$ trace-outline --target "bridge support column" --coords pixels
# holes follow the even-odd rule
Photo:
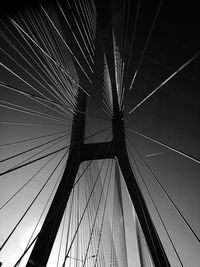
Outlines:
[[[70,147],[69,154],[66,166],[64,171],[63,176],[57,190],[42,227],[33,249],[26,267],[39,267],[46,266],[52,248],[67,204],[78,170],[81,161],[81,146],[84,140],[85,122],[85,114],[80,112],[75,112],[73,120]],[[79,89],[78,93],[77,102],[77,110],[85,112],[86,108],[86,94]]]
[[[46,266],[60,224],[77,174],[80,163],[86,160],[94,160],[106,158],[117,158],[121,170],[129,193],[139,221],[145,237],[155,267],[169,267],[170,265],[152,220],[146,204],[132,170],[126,148],[123,115],[119,108],[116,88],[115,84],[112,89],[113,99],[113,119],[112,123],[113,133],[113,141],[105,143],[84,144],[85,117],[86,103],[86,95],[79,89],[77,101],[77,110],[82,111],[75,113],[73,121],[71,137],[71,145],[66,167],[63,176],[56,193],[47,215],[26,267],[37,267]],[[107,155],[109,146],[112,146],[112,150]],[[97,155],[96,151],[100,151],[101,152]]]
[[[121,110],[120,112],[118,101],[116,86],[114,84],[112,89],[113,99],[113,119],[112,123],[113,133],[113,146],[115,149],[115,156],[117,159],[124,179],[131,199],[146,240],[153,262],[155,267],[169,267],[170,264],[166,255],[159,237],[152,220],[148,209],[135,177],[132,170],[129,159],[126,147],[125,133],[125,129],[124,125],[123,114]]]

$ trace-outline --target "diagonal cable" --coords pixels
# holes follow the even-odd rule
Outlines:
[[[156,92],[164,85],[183,69],[190,63],[194,60],[200,55],[200,51],[198,52],[186,62],[180,67],[171,75],[155,89],[146,97],[138,104],[132,109],[128,112],[128,116],[140,106]]]
[[[155,24],[157,20],[158,16],[160,12],[161,7],[164,1],[165,0],[161,0],[160,2],[157,10],[152,24],[149,32],[143,49],[135,72],[131,82],[130,89],[131,90],[133,86],[133,84],[135,80],[140,67],[142,61],[147,48],[147,46],[151,37],[153,30],[155,26]]]
[[[130,128],[127,128],[127,129],[136,134],[146,139],[150,140],[150,141],[158,144],[174,152],[179,154],[180,155],[189,159],[199,164],[200,162],[200,160],[186,153],[181,151],[181,150],[176,149],[171,146],[168,145],[155,139],[145,135]]]
[[[82,142],[83,140],[79,140],[81,141],[74,143],[71,145],[65,146],[59,149],[57,149],[57,150],[47,154],[47,155],[42,156],[29,162],[16,167],[12,168],[0,173],[0,176],[2,176],[9,173],[21,168],[22,168],[26,166],[36,162],[40,160],[50,156],[51,155],[60,151],[62,151],[67,148],[71,147],[77,144],[78,143]],[[89,137],[87,137],[83,139],[86,140],[100,133],[101,133],[110,128],[111,127],[108,127],[104,129],[93,134],[88,136]]]
[[[13,234],[16,229],[19,225],[26,215],[37,199],[49,181],[60,164],[63,160],[67,153],[66,151],[65,153],[62,157],[58,164],[56,166],[53,171],[44,184],[39,191],[35,197],[29,205],[25,212],[24,212],[22,216],[15,226],[10,233],[0,248],[0,252],[1,251],[8,241]]]
[[[162,218],[160,213],[155,202],[149,189],[139,168],[138,165],[135,160],[129,148],[128,147],[129,152],[134,163],[140,176],[145,187],[152,202],[155,209],[162,224],[168,237],[171,244],[180,263],[182,267],[184,267],[184,266],[181,259],[175,246],[172,239],[166,226],[163,219]],[[141,160],[144,161],[139,154],[134,145],[134,149]],[[132,146],[133,146],[132,142],[131,142],[128,137],[127,139]]]
[[[190,231],[198,242],[200,245],[200,239],[189,224],[181,212],[178,208],[175,203],[167,192],[162,185],[153,172],[146,163],[140,155],[138,151],[137,151],[135,147],[134,148],[135,150],[142,161],[145,167],[148,169],[152,176],[155,180],[156,182],[160,187],[165,195],[167,197],[174,208],[180,216],[186,225],[188,227]],[[130,140],[128,141],[132,144]]]

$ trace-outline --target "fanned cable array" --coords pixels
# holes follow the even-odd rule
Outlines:
[[[114,267],[143,266],[187,266],[198,267],[200,261],[199,252],[200,240],[198,224],[199,218],[198,206],[199,192],[199,161],[198,153],[192,153],[192,141],[198,148],[198,129],[192,123],[197,121],[198,105],[193,98],[187,107],[186,92],[192,91],[199,81],[198,77],[191,78],[195,69],[199,70],[199,49],[196,35],[178,36],[181,41],[187,39],[188,50],[181,48],[184,53],[175,51],[178,58],[184,55],[166,75],[159,70],[158,78],[149,89],[149,79],[144,78],[152,73],[147,63],[149,59],[160,67],[159,60],[148,57],[151,45],[160,41],[155,35],[161,33],[155,26],[165,27],[166,17],[163,11],[171,6],[163,1],[117,1],[105,2],[106,10],[100,10],[103,1],[88,0],[72,1],[74,0],[56,1],[49,6],[39,2],[32,6],[23,10],[18,9],[12,16],[0,20],[0,114],[0,168],[0,259],[6,267],[25,267],[43,229],[61,214],[59,228],[46,267]],[[87,106],[84,112],[78,108],[81,93],[95,103],[91,95],[103,95],[104,110],[113,124],[113,132],[103,124],[101,116],[92,114]],[[51,219],[48,215],[63,178],[70,179],[66,174],[66,165],[71,170],[77,168],[67,202],[61,200],[54,210]],[[91,126],[98,124],[99,132],[94,128],[91,133],[75,141],[76,133],[86,129],[87,116],[91,116]],[[187,128],[174,118],[181,110],[186,118],[183,123],[190,123]],[[97,27],[102,26],[111,34],[107,38],[110,44],[105,44],[106,39]],[[163,96],[152,103],[151,99],[158,96],[165,86]],[[120,122],[115,119],[114,101],[118,113]],[[162,98],[167,96],[170,103],[166,105]],[[109,24],[105,19],[110,9],[113,14],[109,14]],[[162,255],[156,255],[155,247],[160,249]],[[122,163],[130,168],[130,173],[122,167]],[[176,76],[175,87],[169,85]],[[139,91],[140,99],[134,98],[134,94]],[[128,96],[128,110],[124,108]],[[184,141],[186,136],[190,137],[188,144]],[[184,74],[191,79],[187,83]],[[169,112],[169,116],[163,112],[166,108]],[[127,126],[122,129],[124,119]],[[177,87],[181,87],[181,95],[178,91]],[[84,118],[84,126],[79,118]],[[183,89],[184,81],[188,87]],[[174,23],[173,14],[169,15]],[[192,110],[188,118],[186,113]],[[179,7],[179,14],[184,11]],[[184,20],[177,22],[184,25]],[[100,134],[103,141],[99,143]],[[192,37],[196,42],[191,44]],[[99,90],[97,94],[91,90]],[[140,112],[134,112],[140,107]],[[157,237],[158,243],[152,237]],[[72,149],[78,147],[77,151]]]
[[[113,45],[114,59],[115,77],[115,82],[117,90],[118,102],[119,106],[122,111],[123,107],[123,99],[125,87],[123,85],[124,66],[124,63],[121,55],[120,54],[119,48],[116,41],[115,36],[113,31]]]
[[[104,82],[103,87],[104,92],[103,93],[104,99],[103,101],[107,109],[107,111],[110,117],[112,117],[113,113],[113,104],[112,91],[112,87],[110,75],[108,67],[107,58],[106,60],[106,56],[104,53],[104,69],[103,78]]]
[[[125,229],[124,216],[124,211],[122,194],[121,181],[118,165],[116,164],[115,170],[115,174],[113,202],[113,209],[112,230],[112,237],[113,253],[114,251],[113,256],[112,262],[116,262],[116,266],[128,266],[127,258],[126,241]]]

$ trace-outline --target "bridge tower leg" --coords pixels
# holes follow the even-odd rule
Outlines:
[[[46,266],[50,254],[65,210],[68,201],[78,170],[80,163],[80,159],[81,145],[84,139],[85,123],[85,114],[80,112],[75,112],[73,119],[70,147],[67,162],[62,178],[55,195],[46,217],[41,230],[35,244],[26,267],[30,267],[35,266],[37,267]],[[76,106],[77,110],[85,112],[86,108],[86,95],[83,91],[79,89],[78,91],[77,104]]]
[[[112,88],[113,102],[113,119],[112,123],[113,133],[113,146],[115,150],[114,153],[119,165],[131,199],[139,221],[145,237],[153,262],[155,267],[169,267],[170,265],[159,237],[152,220],[146,204],[131,167],[126,147],[125,134],[125,129],[124,125],[123,114],[119,107],[117,92],[115,84]]]
[[[71,136],[71,144],[68,158],[65,170],[63,176],[53,200],[40,232],[33,249],[26,267],[39,267],[46,266],[59,227],[77,174],[80,163],[86,160],[109,158],[116,158],[119,164],[122,173],[135,210],[142,229],[152,258],[155,267],[169,267],[170,265],[154,225],[143,197],[137,183],[130,164],[126,147],[123,114],[119,107],[116,87],[114,84],[112,88],[113,102],[113,118],[112,122],[113,138],[111,142],[104,143],[84,144],[85,117],[86,105],[86,94],[79,89],[77,100],[77,110],[82,112],[75,112],[73,120]],[[112,144],[112,149],[108,155],[108,147]],[[96,151],[99,151],[99,147],[101,150],[100,154],[96,156]]]

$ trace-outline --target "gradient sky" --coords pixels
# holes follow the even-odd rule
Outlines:
[[[200,184],[199,179],[200,165],[192,160],[170,150],[129,130],[134,130],[200,160],[200,135],[199,118],[200,114],[198,92],[200,84],[200,58],[198,57],[167,83],[157,92],[136,110],[125,119],[125,123],[128,147],[134,156],[140,171],[134,166],[136,176],[164,246],[170,258],[172,266],[181,266],[178,262],[177,258],[155,210],[151,199],[141,178],[141,174],[162,217],[184,266],[189,267],[198,267],[200,260],[200,244],[191,232],[174,208],[155,179],[155,176],[174,202],[197,236],[200,237],[200,230],[199,226],[200,216],[199,210],[200,204]],[[200,41],[199,30],[200,20],[194,0],[187,3],[174,3],[174,1],[164,1],[137,75],[134,86],[130,92],[129,86],[138,62],[154,16],[160,1],[141,1],[141,5],[131,58],[126,80],[127,90],[124,97],[124,113],[127,117],[128,112],[153,90],[200,50]],[[0,145],[48,134],[67,131],[70,127],[54,121],[6,109],[0,106]],[[102,102],[102,86],[103,56],[102,49],[100,45],[96,57],[94,85],[88,88],[91,95],[88,99],[88,113],[101,117],[106,120],[88,116],[86,126],[86,137],[111,125],[111,119],[101,110],[105,107]],[[41,173],[32,185],[4,209],[0,211],[0,221],[1,225],[0,240],[1,244],[22,214],[25,208],[38,191],[46,176],[51,172],[63,154],[60,154],[49,168]],[[36,203],[33,213],[26,217],[26,221],[18,230],[10,243],[9,252],[0,252],[0,261],[6,262],[4,266],[12,266],[22,251],[36,222],[36,217],[40,214],[45,201],[61,168],[60,166],[52,180],[52,181]],[[3,204],[21,185],[45,163],[46,159],[0,178],[0,200]],[[126,188],[122,181],[122,190],[124,198],[124,206],[129,266],[139,266],[132,208]],[[0,91],[0,99],[24,106],[54,116],[59,115],[36,103],[26,97],[12,92],[1,86]],[[108,30],[111,22],[108,1],[96,0],[96,4],[100,23],[100,31],[104,41],[108,40],[104,47],[109,46]],[[57,135],[18,145],[1,147],[0,160],[33,146],[54,139]],[[34,91],[0,65],[0,80],[11,85],[32,93]],[[131,48],[131,34],[137,6],[137,1],[131,1],[126,56]],[[19,68],[0,50],[1,62],[26,77],[26,73]],[[21,60],[0,36],[0,47],[5,50],[16,60]],[[22,161],[24,157],[1,163],[1,172]],[[83,86],[89,86],[88,82],[84,79],[71,61],[73,75],[80,80]],[[109,130],[93,138],[93,141],[104,141],[110,132]],[[25,125],[3,124],[2,121],[31,123],[36,125]],[[7,6],[11,3],[7,0],[5,4],[1,3],[8,15],[13,14]],[[13,6],[22,7],[23,3],[17,0]],[[65,143],[66,139],[55,147],[60,149]],[[115,13],[114,19],[117,24],[119,12]],[[140,156],[135,151],[130,143],[134,144]],[[148,164],[149,170],[144,164],[140,157]],[[27,77],[28,81],[35,85],[34,81]],[[1,30],[5,32],[5,27],[1,25]],[[44,153],[53,151],[53,147]],[[61,132],[60,136],[66,134]],[[56,264],[52,263],[50,267]]]

